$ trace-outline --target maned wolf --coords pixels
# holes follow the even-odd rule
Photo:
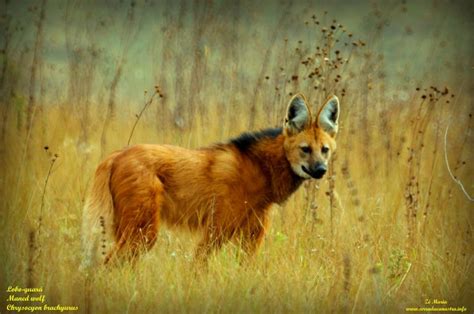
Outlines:
[[[196,259],[205,261],[210,253],[222,246],[227,240],[237,240],[249,257],[253,255],[263,240],[267,228],[270,208],[273,203],[283,203],[307,178],[321,179],[327,170],[329,159],[336,146],[335,137],[338,130],[339,102],[337,96],[332,96],[324,105],[313,121],[305,96],[298,94],[291,98],[282,128],[269,129],[253,133],[246,133],[226,143],[195,150],[166,145],[137,145],[114,152],[101,163],[96,171],[92,190],[85,205],[83,219],[83,239],[85,247],[84,267],[107,262],[112,258],[119,257],[134,260],[143,249],[150,250],[156,241],[159,225],[163,222],[169,226],[184,227],[203,233],[203,237],[196,251]]]

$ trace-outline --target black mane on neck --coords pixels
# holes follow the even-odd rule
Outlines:
[[[237,137],[230,140],[230,143],[234,145],[236,148],[242,152],[248,151],[250,147],[259,141],[266,138],[275,138],[282,134],[282,127],[278,128],[270,128],[255,132],[248,132],[244,133]]]

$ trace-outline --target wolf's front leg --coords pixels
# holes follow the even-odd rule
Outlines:
[[[251,213],[249,218],[245,221],[242,227],[241,246],[245,254],[245,260],[253,259],[263,242],[266,233],[270,225],[268,215],[266,212],[264,214],[258,215],[255,213]]]
[[[206,265],[210,255],[214,252],[219,250],[222,246],[226,240],[224,233],[214,228],[210,228],[205,231],[204,237],[198,245],[195,254],[195,261],[199,264]]]

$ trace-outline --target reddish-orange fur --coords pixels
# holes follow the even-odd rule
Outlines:
[[[310,123],[308,127],[292,136],[285,127],[280,135],[261,138],[244,150],[231,142],[197,150],[165,145],[136,145],[114,153],[98,166],[95,176],[95,182],[84,215],[85,242],[89,242],[89,250],[99,250],[107,262],[111,257],[119,256],[136,257],[142,248],[149,249],[154,245],[160,223],[178,227],[185,226],[192,230],[202,231],[204,236],[196,251],[197,259],[203,259],[228,240],[239,239],[244,250],[251,256],[262,242],[268,223],[268,215],[271,205],[285,201],[304,180],[293,171],[290,161],[301,153],[291,155],[291,151],[299,151],[298,145],[303,140],[316,148],[323,142],[334,148],[334,139],[314,123]],[[93,245],[101,235],[109,239]],[[313,159],[322,157],[316,154]]]

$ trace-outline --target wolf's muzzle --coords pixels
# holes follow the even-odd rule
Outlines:
[[[327,170],[327,168],[324,164],[318,163],[314,163],[316,164],[311,165],[309,169],[303,166],[302,168],[303,170],[304,171],[312,177],[316,179],[320,179],[323,177]]]

